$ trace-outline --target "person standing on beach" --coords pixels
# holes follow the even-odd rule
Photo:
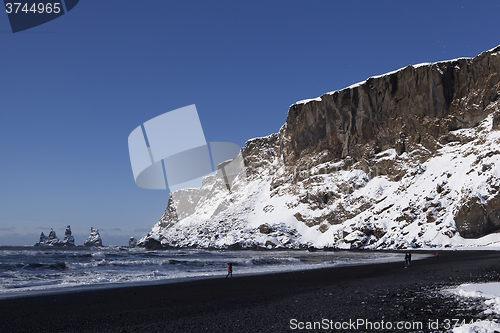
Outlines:
[[[408,267],[411,267],[411,252],[408,252]]]
[[[405,254],[405,259],[404,257],[405,263],[405,268],[409,267],[408,266],[408,262],[409,256],[407,251]]]
[[[232,279],[232,271],[233,273],[232,267],[232,263],[229,263],[228,266],[228,275],[227,273],[226,278],[228,278],[230,276]]]

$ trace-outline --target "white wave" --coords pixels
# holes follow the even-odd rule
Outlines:
[[[320,252],[313,253],[298,251],[265,252],[257,251],[219,251],[197,250],[152,251],[140,249],[102,248],[97,251],[88,249],[53,249],[49,251],[32,248],[27,248],[8,255],[6,250],[0,249],[0,297],[8,297],[25,292],[38,292],[46,290],[58,290],[69,287],[92,287],[128,283],[137,283],[192,278],[207,278],[226,275],[227,263],[233,263],[234,275],[258,274],[308,269],[358,263],[401,260],[401,254],[384,253]],[[23,269],[27,264],[30,269]]]

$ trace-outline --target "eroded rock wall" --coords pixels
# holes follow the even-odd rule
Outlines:
[[[400,154],[412,143],[423,144],[427,149],[436,150],[436,141],[453,130],[474,126],[486,117],[485,107],[499,98],[500,66],[500,47],[470,59],[464,58],[451,61],[413,67],[409,66],[391,74],[376,78],[370,78],[358,86],[323,95],[321,101],[315,100],[302,104],[291,105],[280,140],[285,164],[293,165],[303,157],[324,150],[329,152],[328,158],[336,160],[350,156],[357,160],[389,148],[395,148]]]

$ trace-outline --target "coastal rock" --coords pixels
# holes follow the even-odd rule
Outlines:
[[[65,237],[62,243],[66,246],[75,246],[75,241],[73,236],[72,235],[71,229],[69,225],[68,225],[65,231]]]
[[[37,246],[75,246],[74,242],[74,238],[71,234],[71,230],[69,225],[68,225],[65,232],[65,237],[63,241],[60,240],[56,235],[55,230],[51,229],[48,236],[47,236],[42,232],[40,236],[39,242],[34,245]]]
[[[241,171],[232,181],[230,193],[219,175],[205,177],[202,188],[180,190],[172,193],[164,214],[148,235],[139,241],[139,246],[229,248],[265,247],[272,244],[277,248],[303,248],[313,247],[386,249],[468,246],[473,244],[464,238],[476,238],[500,230],[499,206],[497,196],[500,186],[500,130],[500,46],[474,57],[410,66],[310,100],[301,101],[290,106],[285,123],[276,134],[249,140],[241,150]],[[476,244],[488,244],[479,239]]]
[[[55,231],[51,229],[48,236],[46,236],[43,232],[41,233],[39,242],[34,245],[36,246],[62,246],[65,244],[57,238]]]
[[[478,238],[494,232],[500,232],[500,194],[498,194],[487,201],[477,197],[473,198],[460,207],[455,219],[458,231],[463,238]]]
[[[46,237],[45,235],[42,231],[40,237],[40,238],[38,243],[36,244],[41,244],[46,242],[48,239],[47,235]]]
[[[87,247],[102,247],[102,241],[98,230],[91,227],[91,231],[89,236],[88,239],[84,242],[84,246]]]
[[[154,250],[163,249],[168,247],[168,245],[164,245],[159,241],[154,238],[151,237],[151,233],[139,241],[138,246],[143,247],[150,250]],[[175,244],[175,240],[173,243]]]
[[[133,237],[132,236],[129,240],[129,248],[135,248],[137,245],[137,239]]]

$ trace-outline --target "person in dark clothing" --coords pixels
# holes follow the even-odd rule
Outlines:
[[[405,254],[404,261],[405,259],[405,268],[409,267],[408,266],[408,262],[409,256],[407,251]]]
[[[232,263],[229,263],[228,266],[228,275],[227,273],[226,278],[231,277],[232,279],[232,274],[233,270],[232,267]]]
[[[411,267],[411,252],[408,252],[408,267]]]

